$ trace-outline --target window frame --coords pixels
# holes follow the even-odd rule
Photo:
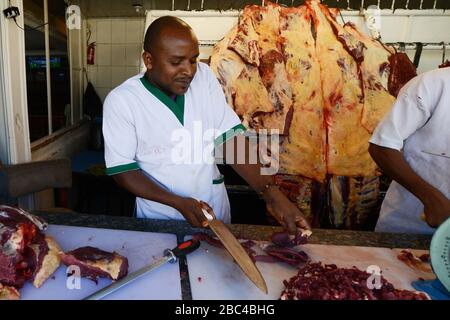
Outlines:
[[[65,130],[75,127],[83,120],[83,115],[82,111],[84,84],[83,67],[82,40],[83,27],[79,30],[71,30],[66,27],[67,37],[67,53],[69,68],[70,105],[70,123],[66,126],[57,130],[53,130],[53,116],[52,109],[53,105],[52,100],[52,84],[50,60],[51,56],[50,39],[48,1],[50,0],[42,0],[43,2],[44,31],[45,47],[47,94],[46,98],[47,102],[47,113],[48,129],[46,135],[30,143],[35,146],[51,137],[58,135]],[[74,72],[78,73],[78,100],[75,104],[75,96],[76,94],[74,86]],[[73,66],[74,55],[78,55],[78,60],[81,66]],[[78,32],[78,36],[74,36],[74,32]],[[75,119],[76,112],[79,116]],[[81,16],[83,25],[83,20]]]

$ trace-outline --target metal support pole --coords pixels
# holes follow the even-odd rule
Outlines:
[[[72,41],[71,30],[67,29],[66,28],[67,36],[68,48],[69,64],[70,84],[70,107],[71,105],[70,112],[70,125],[74,125],[74,100],[73,79],[73,60],[72,53],[73,55],[72,48]]]
[[[51,80],[51,76],[50,53],[49,33],[48,6],[48,0],[44,0],[44,8],[45,40],[45,45],[46,67],[47,93],[47,99],[48,121],[48,130],[50,136],[53,133],[52,122],[52,103]]]
[[[79,91],[78,89],[79,97],[79,120],[82,120],[84,115],[83,116],[84,109],[83,111],[84,87],[84,81],[83,77],[84,63],[86,63],[86,61],[82,52],[83,51],[82,48],[84,48],[83,43],[84,43],[82,39],[82,33],[85,29],[83,28],[79,30],[78,31],[78,42],[79,46],[78,51],[79,71],[78,70],[79,78],[78,76],[79,86]]]

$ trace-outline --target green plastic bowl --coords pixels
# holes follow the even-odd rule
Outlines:
[[[450,292],[450,217],[437,229],[433,237],[431,242],[430,249],[431,263],[434,271],[437,277],[445,288]]]

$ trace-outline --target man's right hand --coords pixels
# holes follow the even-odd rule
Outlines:
[[[197,200],[192,198],[181,198],[178,205],[177,205],[176,209],[182,213],[182,214],[191,226],[196,227],[203,228],[207,219],[204,214],[202,210],[206,204],[203,204]]]
[[[424,210],[426,218],[426,222],[432,227],[436,228],[449,218],[450,218],[450,200],[445,197],[442,193],[437,192],[433,195],[424,202]]]

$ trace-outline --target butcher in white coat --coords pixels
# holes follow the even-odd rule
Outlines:
[[[423,73],[406,84],[399,93],[398,98],[391,111],[379,125],[373,135],[369,149],[370,154],[383,171],[394,180],[388,190],[382,205],[379,219],[375,231],[386,232],[411,233],[433,233],[437,227],[450,217],[450,68],[444,68]]]

